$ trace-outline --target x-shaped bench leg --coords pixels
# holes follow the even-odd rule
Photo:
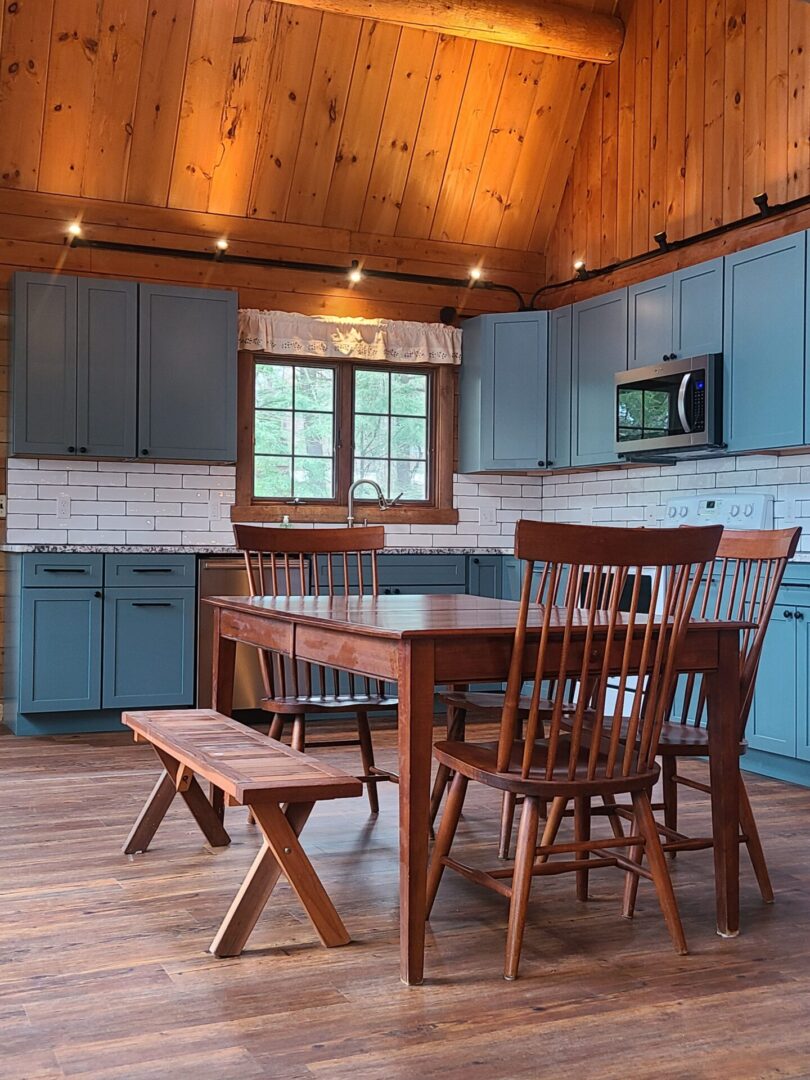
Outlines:
[[[210,947],[210,952],[219,957],[238,956],[244,947],[281,874],[285,875],[304,906],[322,943],[329,948],[346,944],[351,940],[336,910],[301,846],[298,837],[312,810],[314,803],[293,803],[283,812],[277,803],[252,805],[253,814],[264,835],[264,843],[240,888]]]
[[[124,854],[132,854],[146,851],[175,796],[179,792],[197,822],[207,841],[215,848],[229,845],[230,839],[220,820],[196,779],[189,773],[179,782],[181,764],[159,748],[153,747],[163,766],[164,770],[136,821],[123,847]]]

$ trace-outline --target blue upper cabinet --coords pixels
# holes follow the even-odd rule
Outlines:
[[[576,466],[614,463],[619,460],[615,452],[615,432],[614,377],[616,373],[627,369],[628,313],[627,290],[624,289],[574,304],[572,334],[572,416],[571,464]]]
[[[77,281],[75,277],[17,272],[13,277],[12,380],[12,452],[16,454],[34,454],[70,456],[76,453],[77,304]]]
[[[673,298],[674,285],[672,275],[668,274],[631,286],[628,290],[628,367],[633,368],[657,363],[671,358],[672,350]]]
[[[138,457],[192,461],[234,461],[236,457],[237,304],[236,292],[141,284],[140,293]]]
[[[480,472],[545,468],[547,459],[546,426],[548,384],[548,312],[522,312],[505,315],[489,315],[470,320],[464,330],[464,354],[459,387],[459,471]]]
[[[78,353],[76,399],[76,445],[78,454],[99,457],[134,457],[136,448],[137,362],[137,284],[133,282],[108,281],[80,278],[78,282]]]
[[[679,359],[721,352],[723,348],[723,309],[724,275],[723,258],[713,260],[685,268],[673,274],[672,353]]]
[[[568,305],[551,311],[549,315],[549,373],[547,450],[549,468],[568,468],[571,464],[571,393],[572,371],[572,307]]]
[[[802,232],[725,257],[724,384],[724,436],[731,452],[802,445],[805,437],[805,399],[806,237]]]

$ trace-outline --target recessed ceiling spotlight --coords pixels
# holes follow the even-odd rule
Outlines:
[[[477,281],[481,280],[482,276],[482,271],[480,267],[472,267],[469,272],[469,276],[472,281]]]
[[[352,262],[348,275],[349,281],[354,284],[359,283],[362,279],[364,277],[359,264],[356,260]]]
[[[229,246],[228,240],[224,238],[217,239],[215,244],[216,248],[219,252],[226,252]]]
[[[78,237],[82,235],[82,227],[79,222],[73,221],[75,222],[70,223],[67,229],[68,234],[73,237]]]

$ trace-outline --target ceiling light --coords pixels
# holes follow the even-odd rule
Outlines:
[[[353,261],[350,269],[348,273],[348,276],[351,283],[356,284],[362,280],[363,276],[359,263],[357,261]]]
[[[215,245],[216,249],[220,252],[226,252],[229,246],[227,239],[223,237],[216,240]]]
[[[472,267],[469,272],[469,276],[472,281],[479,281],[482,277],[482,272],[481,268],[477,267]]]
[[[586,280],[588,276],[588,272],[584,260],[579,259],[574,262],[573,267],[579,280]]]
[[[653,237],[654,241],[662,251],[669,251],[669,245],[666,231],[657,232]]]
[[[67,229],[68,234],[74,237],[78,237],[82,235],[82,227],[80,223],[75,221],[70,223]]]

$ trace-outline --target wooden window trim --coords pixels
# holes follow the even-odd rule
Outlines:
[[[352,467],[351,441],[353,398],[352,374],[356,367],[371,368],[375,363],[333,360],[325,361],[323,366],[334,366],[337,374],[337,424],[345,445],[339,446],[336,458],[336,500],[313,502],[296,505],[283,500],[257,499],[253,493],[253,459],[255,414],[254,397],[256,364],[262,362],[307,362],[305,358],[281,357],[250,351],[240,351],[238,359],[238,414],[236,488],[236,503],[231,509],[231,520],[245,522],[277,522],[286,514],[291,522],[339,523],[347,518],[348,508],[339,495],[348,490]],[[453,507],[455,375],[453,369],[444,365],[435,366],[413,365],[412,370],[432,373],[432,400],[429,462],[431,499],[425,503],[406,503],[383,512],[373,503],[358,499],[356,505],[357,517],[372,523],[456,524],[459,515]]]

